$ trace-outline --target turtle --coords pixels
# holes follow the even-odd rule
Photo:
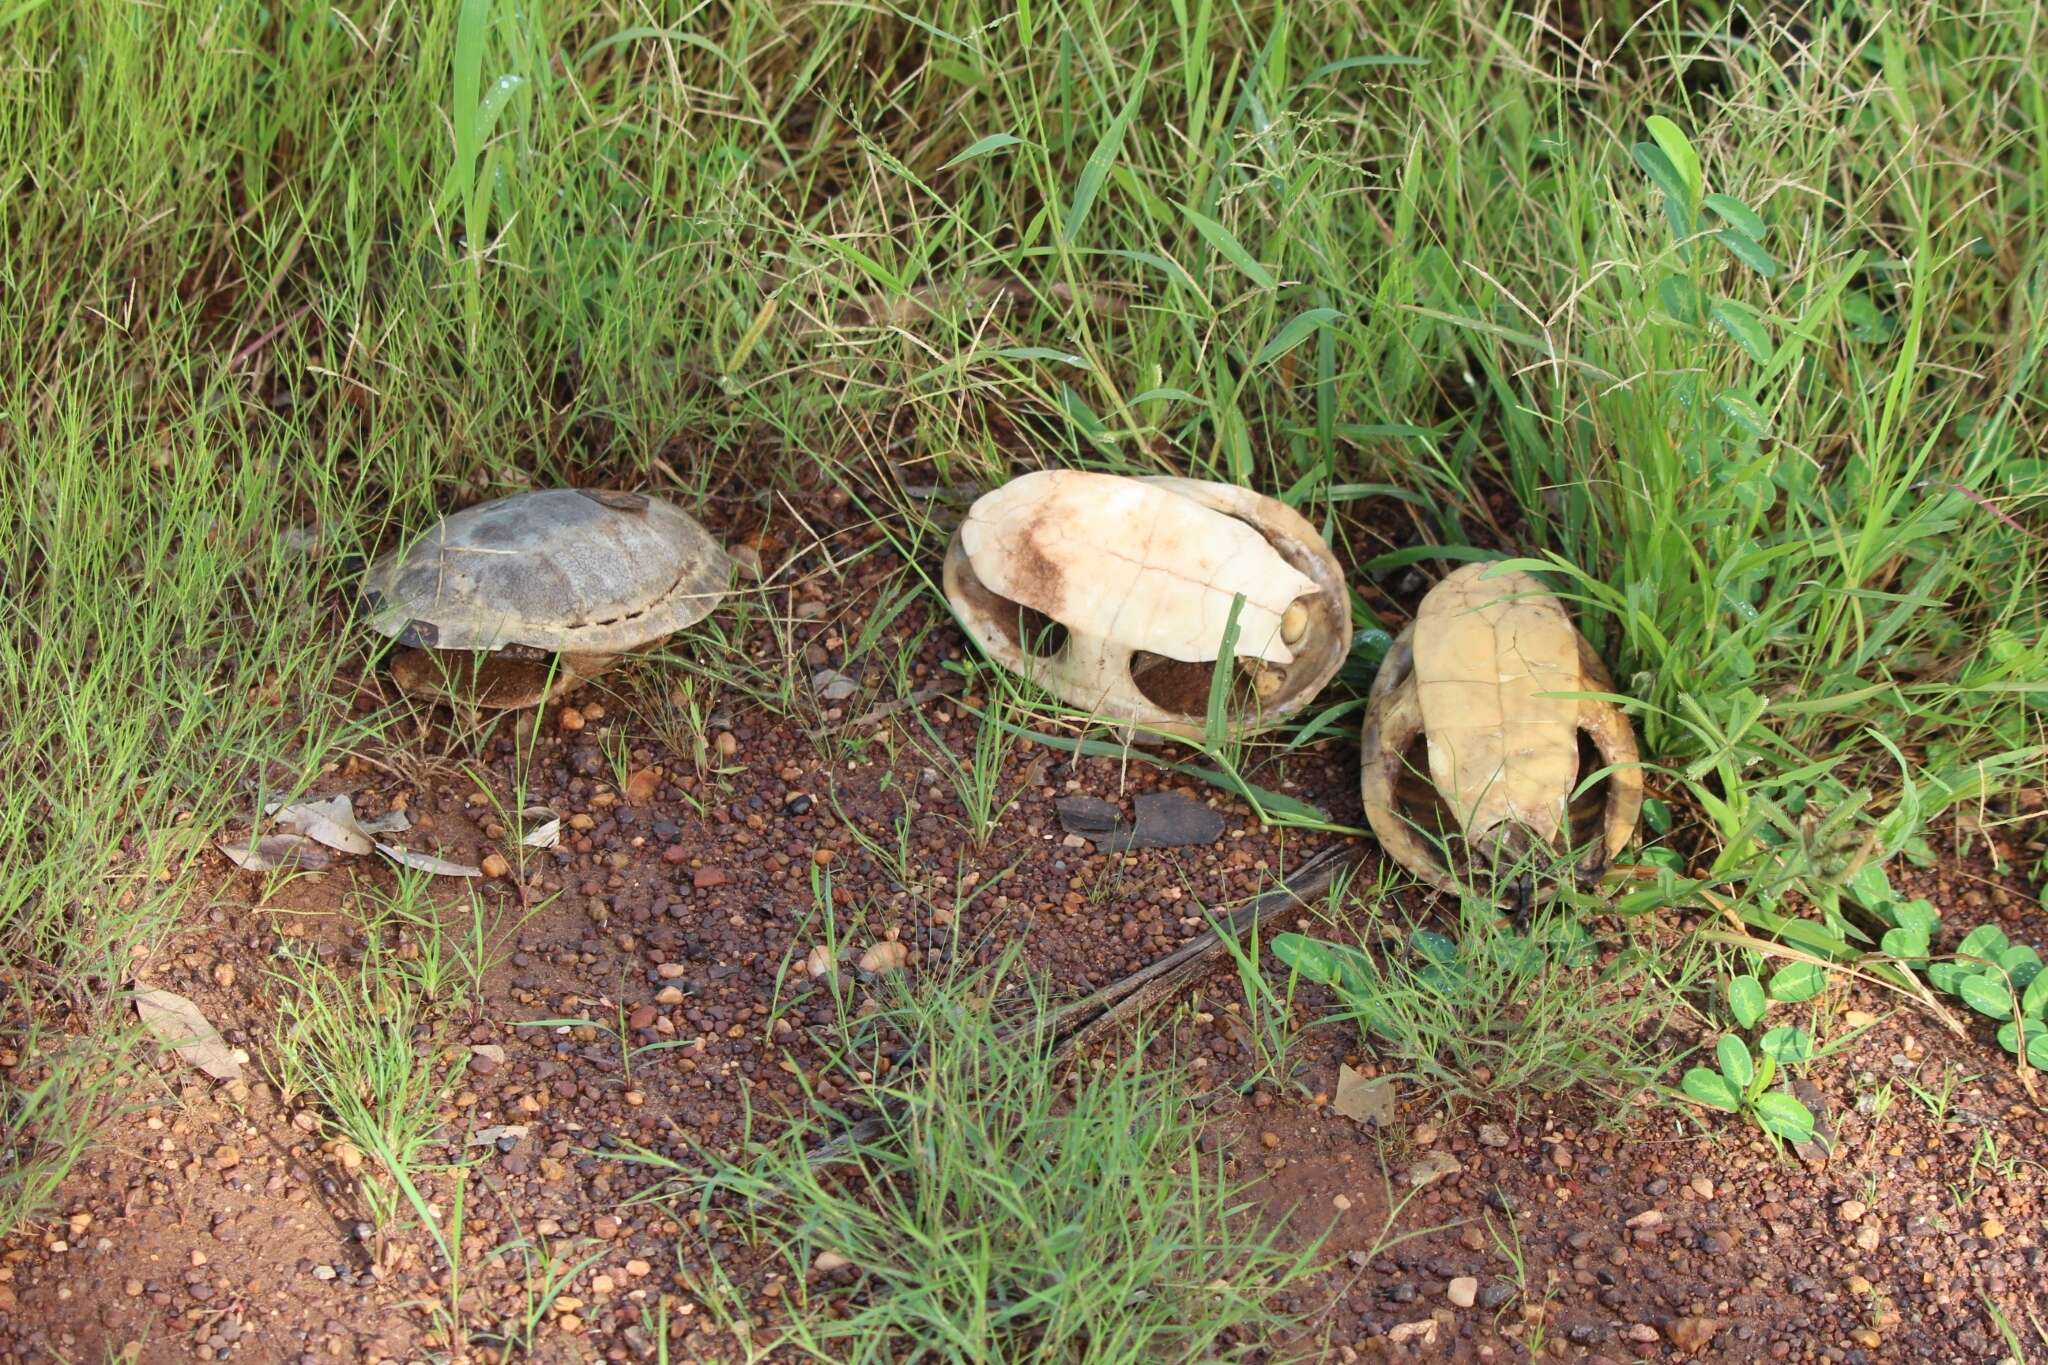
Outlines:
[[[1402,813],[1398,790],[1410,747],[1420,738],[1426,746],[1428,777],[1464,844],[1471,864],[1494,873],[1520,869],[1500,898],[1526,910],[1533,887],[1527,869],[1546,849],[1557,855],[1571,838],[1571,807],[1581,768],[1580,738],[1585,736],[1605,768],[1605,800],[1579,874],[1593,880],[1630,843],[1640,811],[1644,789],[1635,738],[1627,717],[1612,699],[1613,685],[1606,668],[1556,598],[1534,574],[1481,563],[1451,572],[1423,598],[1414,620],[1393,643],[1371,688],[1362,734],[1362,796],[1368,822],[1387,853],[1422,881],[1455,894],[1476,894]]]
[[[369,626],[405,647],[391,661],[400,688],[416,695],[447,696],[450,683],[474,671],[474,690],[462,689],[479,706],[508,709],[540,705],[608,669],[626,651],[653,645],[708,614],[725,593],[733,571],[725,551],[698,522],[673,504],[637,491],[546,489],[513,494],[459,511],[372,565],[364,580],[364,607]]]
[[[1315,528],[1290,507],[1240,486],[1176,477],[1132,477],[1054,468],[1024,474],[977,498],[951,540],[942,571],[943,591],[963,628],[995,662],[1027,678],[1068,704],[1133,731],[1142,730],[1187,738],[1203,735],[1214,666],[1238,597],[1235,654],[1245,685],[1238,689],[1229,722],[1241,734],[1271,723],[1305,704],[1335,673],[1350,649],[1350,613],[1342,569]]]

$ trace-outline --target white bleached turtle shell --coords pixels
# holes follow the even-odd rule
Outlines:
[[[614,653],[644,645],[701,620],[725,594],[732,568],[725,552],[691,516],[669,503],[638,493],[558,489],[523,493],[464,509],[371,567],[364,582],[371,627],[403,644],[445,650],[493,651],[510,645],[584,653]]]
[[[1242,595],[1235,655],[1252,688],[1251,704],[1232,713],[1234,729],[1257,728],[1301,706],[1333,675],[1348,649],[1351,624],[1341,570],[1314,527],[1282,503],[1236,486],[1175,478],[1133,478],[1070,470],[1050,470],[1023,475],[979,498],[957,532],[943,568],[946,596],[964,626],[997,662],[1100,718],[1183,736],[1201,733],[1212,671],[1235,599]]]

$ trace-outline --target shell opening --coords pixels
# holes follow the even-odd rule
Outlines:
[[[1215,667],[1214,661],[1183,661],[1141,650],[1132,652],[1128,666],[1133,685],[1150,702],[1168,712],[1196,719],[1206,717]],[[1259,711],[1263,702],[1278,694],[1285,685],[1285,672],[1252,656],[1238,656],[1230,680],[1225,712],[1233,716]]]

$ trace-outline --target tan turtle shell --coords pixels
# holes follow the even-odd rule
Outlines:
[[[372,566],[365,578],[365,603],[371,627],[414,649],[394,659],[394,674],[405,690],[438,694],[472,685],[471,699],[484,706],[530,706],[604,670],[622,652],[655,643],[704,617],[725,593],[731,576],[731,561],[703,527],[677,506],[641,493],[556,489],[514,495],[460,511]]]
[[[1425,595],[1414,622],[1396,641],[1375,681],[1364,728],[1362,791],[1368,820],[1387,851],[1418,877],[1449,891],[1468,889],[1401,812],[1396,794],[1406,752],[1419,735],[1426,743],[1429,778],[1477,862],[1502,871],[1542,848],[1556,849],[1570,837],[1569,804],[1580,775],[1580,734],[1587,736],[1609,770],[1597,844],[1582,871],[1594,874],[1629,843],[1641,807],[1642,781],[1635,740],[1627,718],[1612,701],[1560,694],[1613,691],[1608,673],[1556,598],[1531,574],[1480,564],[1458,569]]]
[[[1079,471],[1055,470],[1026,474],[986,494],[973,505],[953,539],[943,568],[944,592],[963,626],[993,659],[1081,711],[1127,726],[1185,736],[1201,734],[1215,659],[1238,596],[1236,659],[1249,684],[1247,703],[1232,716],[1238,729],[1251,729],[1284,716],[1313,697],[1341,665],[1350,641],[1349,609],[1341,570],[1315,528],[1284,504],[1236,486],[1177,478],[1132,478]]]

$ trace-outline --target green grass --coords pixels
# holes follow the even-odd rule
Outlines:
[[[1352,6],[946,2],[917,9],[733,0],[670,25],[614,0],[527,6],[144,6],[91,0],[0,8],[0,842],[1,1053],[10,1058],[0,1229],[42,1204],[117,1094],[108,1070],[133,961],[178,933],[212,835],[352,747],[412,740],[403,710],[354,712],[337,678],[366,648],[346,611],[361,556],[463,499],[566,479],[643,484],[742,522],[835,488],[851,491],[929,564],[940,541],[913,486],[992,480],[1034,460],[1236,479],[1284,497],[1322,525],[1360,584],[1479,545],[1544,559],[1633,698],[1655,786],[1677,810],[1669,870],[1635,909],[1718,896],[1758,929],[1845,952],[1866,929],[1832,892],[1863,857],[1923,854],[1926,822],[1962,803],[1989,825],[2018,818],[2002,795],[2043,763],[2043,439],[2048,436],[2048,43],[2028,6],[1793,7],[1575,8],[1599,27],[1563,35],[1512,6],[1371,0]],[[776,595],[747,593],[667,652],[653,704],[679,760],[714,770],[705,727],[721,704],[803,712]],[[1685,131],[1703,183],[1753,210],[1771,275],[1666,220],[1661,192],[1630,153],[1656,114]],[[969,767],[969,824],[999,798]],[[1370,676],[1372,632],[1343,686]]]
[[[707,1302],[737,1332],[802,1359],[853,1363],[906,1359],[1122,1362],[1232,1359],[1247,1353],[1280,1323],[1270,1301],[1314,1264],[1313,1250],[1281,1252],[1255,1209],[1251,1190],[1224,1175],[1223,1155],[1197,1146],[1198,1123],[1173,1068],[1145,1067],[1143,1046],[1120,1064],[1054,1064],[1051,999],[1018,970],[1014,950],[987,974],[955,975],[878,993],[878,1010],[842,1014],[821,1073],[844,1092],[841,1110],[803,1116],[749,1146],[742,1160],[677,1171],[675,1199],[742,1237],[789,1279],[798,1312],[754,1325],[748,1313],[749,1287],[715,1266]],[[886,1129],[857,1141],[841,1163],[813,1165],[808,1149],[846,1122],[853,1109],[887,1113]],[[889,1070],[877,1057],[909,1047],[923,1063]]]

